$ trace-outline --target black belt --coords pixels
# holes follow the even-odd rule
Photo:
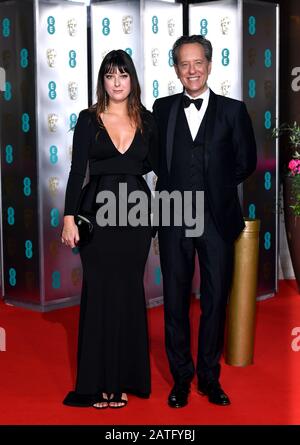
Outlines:
[[[116,158],[112,158],[104,160],[90,163],[89,170],[89,174],[92,175],[118,174],[141,175],[143,174],[143,165],[141,161],[126,158],[126,161],[124,158],[124,162],[120,162],[119,158],[117,163]]]

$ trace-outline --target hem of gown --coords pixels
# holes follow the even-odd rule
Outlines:
[[[80,394],[74,391],[70,391],[65,398],[62,403],[67,406],[80,407],[89,407],[98,402],[99,398],[98,395]],[[148,399],[150,397],[150,393],[144,393],[128,389],[125,389],[121,392],[134,395],[140,398]]]

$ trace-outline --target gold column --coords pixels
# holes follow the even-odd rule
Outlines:
[[[259,240],[260,220],[245,218],[245,228],[235,243],[235,253],[232,285],[228,308],[227,325],[227,339],[225,353],[225,360],[227,364],[235,366],[246,366],[253,363],[254,336],[255,326],[256,297],[257,287],[257,276],[259,245]]]

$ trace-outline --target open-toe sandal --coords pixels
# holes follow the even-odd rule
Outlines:
[[[127,405],[128,401],[127,399],[122,398],[122,393],[114,393],[112,397],[109,400],[109,404],[108,402],[109,407],[114,409],[121,408],[125,407]],[[122,405],[113,405],[116,404],[119,403]]]
[[[109,401],[108,396],[107,394],[105,398],[102,392],[98,399],[92,406],[97,409],[104,409],[108,408],[109,404]]]

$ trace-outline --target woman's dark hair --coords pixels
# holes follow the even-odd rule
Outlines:
[[[190,36],[183,36],[176,40],[173,46],[172,51],[172,55],[174,63],[176,66],[178,63],[178,51],[181,46],[185,44],[197,43],[203,46],[205,56],[208,62],[211,62],[212,58],[212,46],[210,41],[206,39],[201,35],[194,35]]]
[[[123,50],[120,49],[111,51],[105,56],[101,64],[98,75],[96,95],[97,95],[97,103],[90,108],[96,111],[97,119],[100,120],[100,113],[103,113],[108,104],[109,99],[104,86],[104,76],[108,73],[114,73],[117,69],[122,73],[129,73],[131,84],[131,90],[128,99],[128,113],[130,118],[135,124],[137,128],[142,129],[141,110],[142,112],[141,91],[135,67],[131,57]]]

